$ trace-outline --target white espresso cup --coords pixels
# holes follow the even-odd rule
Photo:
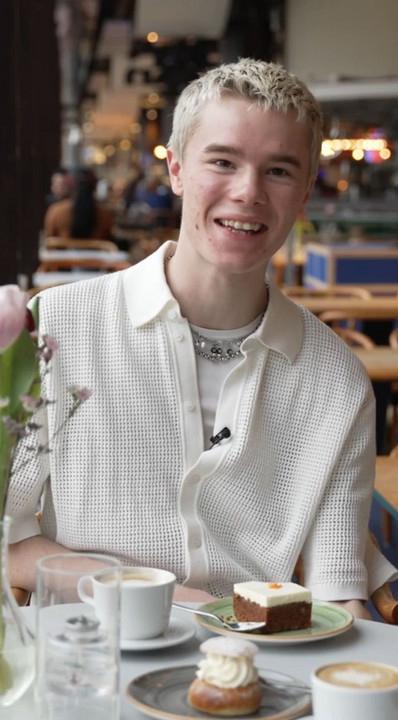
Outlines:
[[[312,677],[313,707],[314,719],[319,720],[335,720],[346,718],[350,720],[398,720],[398,667],[375,662],[348,661],[324,665],[313,672]]]
[[[169,624],[173,594],[176,578],[173,573],[159,569],[144,567],[123,567],[121,573],[121,640],[141,640],[156,637],[164,633],[167,629]],[[78,585],[78,593],[81,600],[88,603],[94,607],[98,618],[106,627],[108,614],[112,611],[112,601],[111,582],[108,583],[104,577],[97,579],[94,575],[82,577]]]

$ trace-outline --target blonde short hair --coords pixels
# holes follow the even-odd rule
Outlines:
[[[177,159],[181,162],[187,141],[199,124],[201,110],[206,103],[229,94],[247,99],[265,110],[270,109],[286,113],[291,109],[297,112],[297,120],[307,122],[311,133],[310,154],[310,177],[315,178],[318,166],[322,139],[322,115],[317,101],[302,81],[279,65],[249,58],[244,58],[234,63],[224,64],[207,72],[187,85],[180,95],[174,111],[172,131],[168,145],[173,151]]]

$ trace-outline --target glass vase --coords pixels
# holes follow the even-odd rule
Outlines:
[[[1,708],[11,705],[18,700],[30,685],[34,677],[35,663],[35,644],[34,639],[14,598],[9,584],[8,573],[8,536],[10,521],[6,516],[0,523],[0,644],[0,716]]]

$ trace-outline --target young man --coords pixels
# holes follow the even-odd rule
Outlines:
[[[316,172],[321,140],[321,115],[313,97],[301,82],[278,66],[248,59],[212,70],[185,88],[176,107],[168,159],[172,189],[183,201],[181,228],[178,244],[166,243],[150,258],[124,272],[47,291],[40,301],[41,330],[59,339],[60,350],[51,373],[45,377],[46,396],[57,401],[48,407],[48,433],[51,438],[68,410],[67,387],[75,382],[90,387],[94,394],[62,432],[49,455],[41,456],[15,477],[9,496],[9,511],[15,519],[11,563],[13,584],[32,589],[36,559],[63,546],[75,550],[93,550],[118,556],[126,563],[163,567],[175,572],[180,584],[203,592],[188,599],[231,593],[233,582],[247,579],[290,580],[299,555],[303,558],[305,583],[318,599],[348,601],[357,615],[369,593],[365,553],[374,464],[374,404],[370,384],[360,364],[338,337],[306,310],[294,304],[264,280],[270,258],[282,244],[309,195]],[[42,521],[39,529],[33,516],[42,495]]]

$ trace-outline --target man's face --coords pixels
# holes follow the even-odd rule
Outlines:
[[[200,116],[198,126],[186,144],[183,160],[179,163],[169,151],[169,168],[173,192],[183,197],[181,230],[179,243],[189,244],[189,249],[198,260],[215,265],[226,272],[239,273],[257,270],[263,272],[270,258],[283,244],[294,221],[306,201],[310,188],[309,176],[310,132],[305,124],[297,121],[294,112],[286,114],[272,110],[261,110],[243,99],[232,97],[210,102],[205,105]]]

